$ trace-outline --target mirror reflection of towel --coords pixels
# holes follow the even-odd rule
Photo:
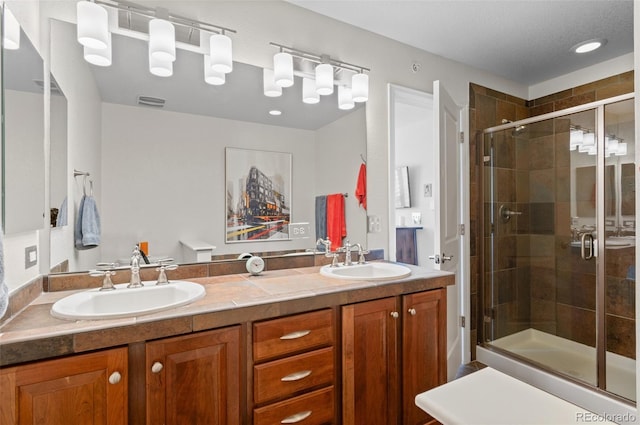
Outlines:
[[[355,193],[356,198],[358,202],[365,210],[367,209],[366,186],[366,164],[362,163],[360,166]]]
[[[327,236],[331,241],[331,250],[335,251],[342,246],[342,240],[346,235],[345,205],[344,194],[333,194],[327,196]]]
[[[327,235],[327,196],[316,196],[315,201],[315,223],[316,239],[323,238],[321,239],[326,239]],[[319,245],[321,246],[315,247],[319,250],[324,251],[324,245]]]
[[[76,249],[80,250],[93,248],[99,245],[101,240],[101,229],[100,218],[94,196],[86,196],[86,195],[81,198],[76,219],[74,231],[74,241]]]

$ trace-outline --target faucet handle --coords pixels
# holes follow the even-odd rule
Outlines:
[[[103,277],[102,287],[98,290],[102,291],[107,290],[114,290],[116,289],[110,277],[117,273],[112,269],[98,269],[90,272],[89,271],[89,275],[93,277]],[[98,263],[97,266],[99,267],[102,265],[117,265],[117,263]]]
[[[176,270],[179,266],[176,264],[169,264],[175,260],[172,258],[166,258],[158,260],[159,266],[155,271],[159,271],[159,275],[157,280],[156,285],[165,285],[170,283],[166,275],[166,270]]]
[[[366,262],[366,260],[365,255],[370,253],[370,251],[368,250],[360,250],[358,254],[359,255],[358,264],[365,264]]]

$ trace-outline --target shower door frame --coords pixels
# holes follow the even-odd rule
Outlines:
[[[501,131],[517,128],[521,126],[561,117],[594,109],[596,116],[597,153],[596,161],[596,230],[606,229],[606,215],[601,212],[604,211],[605,193],[605,163],[606,159],[605,150],[605,106],[619,102],[635,98],[635,92],[629,93],[576,106],[484,129],[482,133],[483,148],[479,150],[479,155],[484,155],[484,136]],[[606,268],[604,262],[596,265],[596,364],[597,382],[595,386],[584,384],[588,387],[606,391],[606,290]],[[487,335],[487,317],[486,292],[487,288],[485,260],[483,260],[481,278],[482,317],[478,326],[481,335],[480,344],[484,347],[489,336],[493,341],[493,335]],[[604,240],[597,243],[597,258],[605,259],[605,245]],[[491,334],[494,334],[495,318],[490,314],[491,326]],[[494,151],[490,158],[492,169],[494,165]],[[491,253],[483,252],[483,259],[487,255],[493,255],[493,248]],[[620,397],[614,393],[606,392],[611,396],[617,398]],[[482,217],[483,228],[486,225],[486,217]],[[485,190],[487,183],[483,181],[481,187]],[[486,163],[484,160],[479,162],[485,167]],[[509,356],[518,357],[518,356],[508,352]],[[547,370],[556,373],[553,369],[543,368]],[[486,199],[483,194],[483,205]],[[485,176],[484,170],[480,175]],[[490,291],[494,291],[493,284]],[[492,295],[492,308],[494,300]],[[480,245],[484,248],[484,242]],[[484,239],[484,228],[482,234]]]

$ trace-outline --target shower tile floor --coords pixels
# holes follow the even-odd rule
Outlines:
[[[597,377],[596,370],[596,353],[595,348],[591,347],[533,329],[525,330],[493,341],[491,345],[513,353],[537,363],[595,386]],[[635,388],[635,360],[607,352],[606,356],[607,366],[606,374],[607,378],[607,391],[635,401],[636,397]]]

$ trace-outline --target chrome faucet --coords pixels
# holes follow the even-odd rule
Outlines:
[[[351,252],[353,246],[351,245],[349,240],[347,239],[344,244],[344,246],[340,249],[344,250],[345,254],[345,258],[344,263],[345,266],[349,266],[352,265],[352,261]]]
[[[116,263],[98,263],[96,265],[97,269],[88,273],[93,277],[103,277],[103,282],[100,291],[112,290],[116,289],[110,277],[116,274],[114,269],[119,265]]]
[[[156,285],[165,285],[170,283],[166,275],[166,270],[176,270],[179,266],[175,264],[168,264],[175,260],[172,258],[165,258],[158,260],[159,266],[155,271],[159,271],[159,275],[157,280]]]
[[[325,247],[325,257],[332,258],[331,268],[332,267],[337,267],[338,265],[338,255],[339,251],[335,252],[331,251],[331,242],[329,238],[325,239],[319,238],[316,242],[316,246],[320,244],[324,245]]]
[[[127,288],[138,288],[144,286],[141,281],[139,271],[140,273],[140,266],[141,256],[140,251],[138,245],[136,245],[133,250],[130,263],[131,269],[131,278],[130,282],[127,286]]]

